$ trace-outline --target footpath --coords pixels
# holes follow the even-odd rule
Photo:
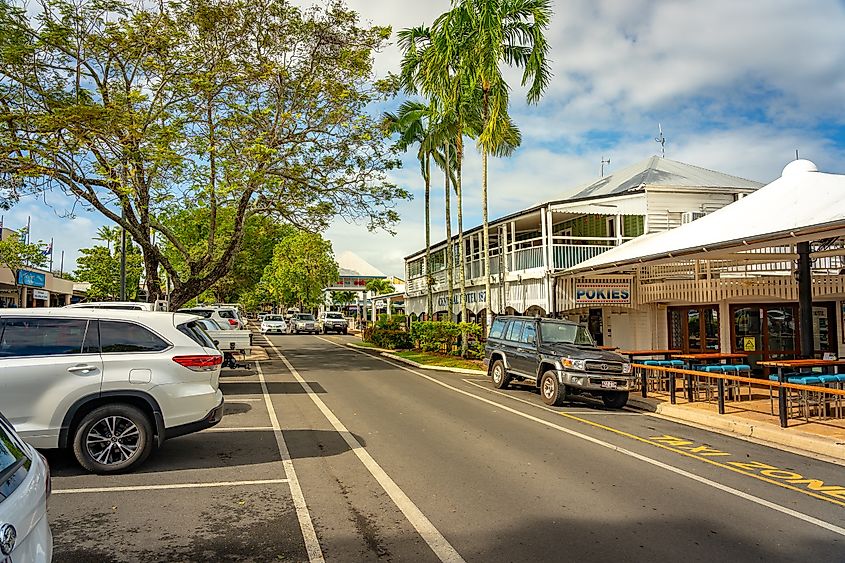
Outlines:
[[[777,448],[786,448],[845,465],[845,419],[790,419],[788,428],[780,428],[777,414],[769,414],[770,404],[768,399],[726,404],[726,414],[718,415],[716,404],[702,401],[689,403],[679,399],[678,404],[671,404],[667,396],[650,393],[648,398],[641,397],[638,391],[630,394],[628,406],[634,409],[654,414],[671,420],[746,439]],[[486,377],[486,371],[425,365],[395,355],[391,350],[369,347],[348,343],[349,347],[381,355],[390,359],[422,369]]]

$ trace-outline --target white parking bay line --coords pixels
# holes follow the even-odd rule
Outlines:
[[[379,465],[327,406],[274,344],[267,339],[267,342],[308,395],[363,464],[373,476],[440,560],[444,562],[457,563],[464,563],[464,559],[421,511]],[[322,340],[330,341],[318,336]],[[336,346],[342,346],[333,342]]]
[[[270,480],[228,481],[201,483],[188,483],[170,484],[108,487],[75,488],[65,489],[53,489],[51,494],[99,493],[139,491],[165,490],[178,489],[207,488],[242,486],[247,486],[288,483],[289,479],[272,479]]]
[[[276,429],[272,426],[241,427],[222,427],[217,426],[204,430],[204,432],[227,432],[250,431],[272,431]]]
[[[256,362],[257,371],[277,444],[283,463],[286,476],[289,482],[291,492],[307,553],[311,563],[324,563],[325,559],[321,550],[299,482],[295,472],[291,457],[284,438],[266,383],[260,364]]]

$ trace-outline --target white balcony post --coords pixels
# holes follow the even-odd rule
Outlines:
[[[543,263],[544,271],[548,273],[549,267],[548,256],[547,252],[548,238],[548,232],[547,217],[543,209],[540,211],[541,227],[541,239],[543,247]]]
[[[623,216],[620,214],[616,214],[616,246],[622,245],[623,231]]]

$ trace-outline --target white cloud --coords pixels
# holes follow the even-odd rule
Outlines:
[[[610,172],[660,152],[654,139],[660,121],[666,134],[666,157],[759,181],[776,179],[797,148],[824,171],[845,173],[845,120],[841,105],[845,95],[845,51],[845,3],[827,0],[748,0],[681,0],[670,2],[651,0],[558,0],[548,34],[554,79],[540,105],[527,107],[517,71],[509,71],[513,115],[523,133],[523,145],[511,159],[492,159],[490,177],[491,218],[566,194],[579,184],[598,177],[602,157],[611,159]],[[327,233],[337,253],[351,249],[384,272],[402,276],[402,258],[424,246],[423,186],[413,154],[405,156],[405,168],[392,174],[395,181],[415,194],[415,201],[397,206],[403,219],[396,238],[337,220]],[[398,0],[346,0],[364,22],[392,26],[394,31],[431,22],[451,5],[449,0],[418,2]],[[66,223],[55,217],[39,218],[39,225],[55,224],[46,231],[69,247],[88,246],[101,217],[84,214],[89,223]],[[465,163],[465,225],[470,228],[481,221],[479,200],[480,158],[469,143]],[[443,239],[443,184],[438,172],[432,184],[432,220],[434,241]],[[398,70],[400,54],[394,42],[375,58],[378,75]],[[19,225],[27,213],[22,205],[12,211]]]

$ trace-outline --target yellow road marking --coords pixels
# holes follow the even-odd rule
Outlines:
[[[837,500],[821,495],[760,475],[753,473],[698,455],[645,438],[593,421],[568,413],[557,411],[499,391],[493,390],[469,380],[463,379],[466,383],[495,394],[503,396],[564,417],[573,420],[637,441],[644,443],[691,458],[749,477],[822,500],[845,507],[845,502]]]

